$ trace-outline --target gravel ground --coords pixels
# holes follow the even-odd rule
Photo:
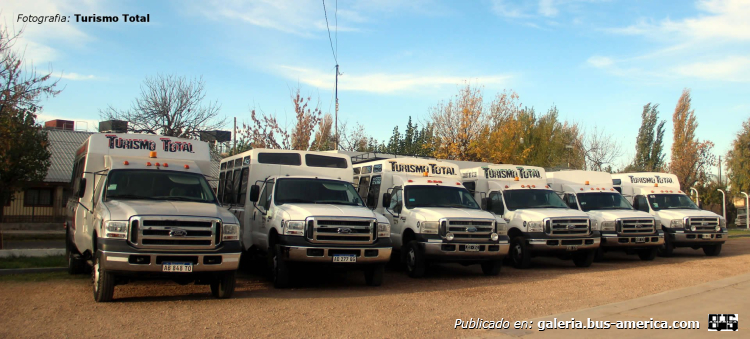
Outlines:
[[[453,330],[455,318],[523,320],[626,300],[750,272],[750,238],[728,240],[720,257],[709,258],[691,249],[679,249],[675,258],[658,258],[652,262],[642,262],[636,257],[610,253],[608,262],[594,264],[591,268],[576,268],[571,262],[550,258],[537,258],[533,269],[517,270],[506,266],[498,277],[484,277],[478,266],[438,265],[432,267],[427,278],[417,280],[408,278],[404,272],[392,269],[386,272],[384,286],[367,288],[360,272],[329,272],[314,274],[314,280],[302,282],[296,289],[276,290],[259,274],[246,273],[240,277],[235,298],[228,300],[213,300],[207,286],[182,286],[169,282],[139,282],[116,287],[114,303],[97,304],[93,301],[90,283],[85,279],[0,283],[0,338],[35,337],[176,337],[450,337],[472,335],[469,331]]]

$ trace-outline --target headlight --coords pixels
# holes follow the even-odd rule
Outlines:
[[[448,232],[445,237],[446,240],[451,241],[454,239],[454,234],[449,232]]]
[[[616,231],[616,225],[615,221],[605,221],[601,222],[601,231]]]
[[[305,222],[303,221],[287,221],[285,226],[284,229],[284,234],[286,235],[290,235],[301,236],[304,234],[304,230]]]
[[[105,223],[104,232],[104,238],[117,238],[124,239],[127,237],[128,221],[109,221]]]
[[[528,223],[527,221],[528,232],[543,232],[543,222],[541,221],[529,221]]]
[[[421,225],[421,232],[424,234],[438,234],[439,222],[435,221],[430,221],[428,222],[422,222],[418,225]]]
[[[234,241],[239,240],[240,226],[237,224],[223,224],[222,227],[222,241]]]
[[[491,240],[493,241],[497,241],[499,239],[499,235],[496,233],[492,233],[491,236]]]
[[[377,232],[379,238],[384,237],[390,237],[390,224],[388,223],[378,223],[377,226],[378,227]]]
[[[683,227],[683,221],[680,219],[673,219],[672,221],[671,219],[670,226],[672,228],[678,228]]]

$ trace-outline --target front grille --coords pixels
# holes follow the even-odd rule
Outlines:
[[[490,236],[494,231],[494,221],[482,220],[456,219],[448,219],[446,231],[454,234],[454,241],[491,241]],[[443,227],[443,223],[441,220],[441,230]]]
[[[320,217],[318,218],[308,218],[307,223],[307,237],[311,242],[320,243],[355,244],[370,244],[374,242],[376,238],[376,226],[377,222],[375,219],[357,218],[346,218]]]
[[[169,216],[138,216],[130,219],[130,243],[137,248],[189,250],[196,249],[213,249],[220,241],[221,222],[219,219]]]
[[[715,232],[716,226],[719,226],[719,218],[715,217],[690,217],[687,221],[688,228],[687,226],[686,228],[691,231],[692,226],[696,226],[696,232]]]
[[[545,229],[548,235],[563,236],[581,236],[589,234],[589,219],[557,218],[552,218],[545,220]]]
[[[617,221],[618,233],[625,235],[652,234],[655,232],[654,225],[654,219],[650,219],[618,219]]]

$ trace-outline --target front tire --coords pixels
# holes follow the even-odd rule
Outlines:
[[[68,274],[73,275],[86,273],[87,264],[85,260],[78,254],[66,233],[66,246],[65,250],[66,256],[68,263],[67,270]]]
[[[711,245],[703,247],[703,250],[706,256],[717,256],[721,253],[722,245],[723,244],[718,244],[716,245]]]
[[[590,267],[593,263],[596,252],[593,250],[586,250],[588,251],[583,251],[573,254],[573,258],[574,264],[578,267]]]
[[[97,302],[107,302],[112,301],[115,287],[115,275],[105,270],[101,265],[102,252],[98,251],[94,259],[94,263],[92,271],[93,290],[94,300]]]
[[[413,278],[422,278],[425,274],[427,263],[424,254],[420,249],[419,243],[415,240],[413,240],[408,243],[405,254],[406,266],[408,275]]]
[[[525,269],[531,267],[531,254],[525,238],[522,236],[518,236],[513,238],[511,242],[510,254],[511,262],[514,267],[518,269]]]
[[[210,288],[213,296],[219,299],[224,299],[231,298],[234,292],[236,284],[236,271],[225,273],[218,277],[210,284]]]
[[[662,257],[669,257],[673,256],[674,252],[674,245],[670,239],[670,238],[669,234],[665,234],[665,241],[663,245],[659,247],[658,251],[658,255]]]
[[[481,266],[483,274],[487,276],[496,276],[500,273],[502,265],[502,261],[500,260],[492,260],[490,261],[485,261],[481,262]]]
[[[381,286],[383,281],[385,266],[381,264],[382,265],[375,265],[374,267],[366,268],[364,272],[365,281],[368,286]]]
[[[288,264],[281,254],[282,252],[280,245],[275,245],[269,254],[271,258],[271,263],[272,265],[271,270],[272,280],[275,288],[287,288],[290,284],[290,274]]]
[[[650,261],[654,260],[657,255],[658,251],[658,248],[648,248],[650,249],[645,249],[638,252],[638,254],[639,258],[643,261]]]

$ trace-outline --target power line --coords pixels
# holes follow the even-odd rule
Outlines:
[[[322,0],[324,11],[324,12],[329,39],[330,44],[333,56],[336,63],[337,65],[338,63],[336,53],[333,45],[333,41],[331,37],[329,25],[327,17],[327,13],[325,5],[325,0]]]

